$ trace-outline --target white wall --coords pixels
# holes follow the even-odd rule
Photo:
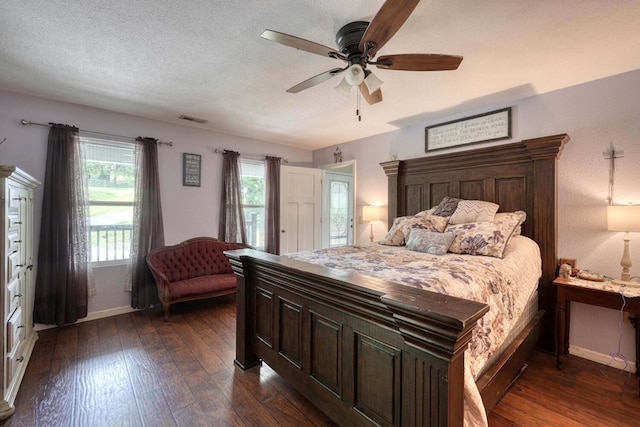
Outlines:
[[[268,154],[287,158],[292,165],[309,166],[312,161],[312,151],[217,133],[196,128],[171,124],[65,103],[0,91],[0,140],[7,139],[0,147],[0,164],[16,165],[44,183],[48,128],[37,126],[23,126],[19,123],[22,118],[38,123],[54,122],[75,125],[81,129],[133,137],[146,136],[174,142],[173,147],[159,146],[159,167],[165,238],[166,244],[175,244],[191,237],[202,236],[217,236],[221,187],[220,179],[222,160],[221,155],[213,153],[212,148],[232,149],[248,155],[263,155]],[[90,314],[130,305],[130,294],[122,289],[126,270],[121,266],[97,268],[94,273],[98,295],[90,299],[88,309]],[[182,187],[182,156],[184,152],[202,154],[201,187]],[[36,191],[36,225],[35,236],[39,236],[43,185]]]
[[[464,116],[490,111],[512,105],[512,140],[476,145],[470,148],[476,148],[567,132],[571,138],[559,160],[559,227],[558,252],[560,257],[577,258],[579,268],[589,269],[615,277],[620,277],[623,233],[608,232],[606,222],[606,198],[608,194],[609,164],[602,154],[612,146],[624,152],[624,157],[616,161],[614,203],[640,203],[640,97],[637,90],[640,86],[640,71],[635,71],[545,94],[514,100],[508,103],[488,105],[481,109],[466,112]],[[377,136],[339,145],[345,160],[357,159],[357,186],[358,198],[357,215],[361,214],[363,205],[387,200],[386,177],[379,163],[396,155],[401,159],[424,156],[424,127],[462,117],[458,115]],[[618,352],[619,323],[620,312],[573,303],[570,341],[576,353],[608,362],[608,354]],[[636,360],[634,330],[628,322],[622,326],[623,336],[620,351],[632,361]],[[634,264],[631,270],[632,276],[640,276],[640,233],[632,233],[631,253]],[[335,146],[314,151],[314,164],[330,163]],[[358,242],[366,242],[368,237],[366,225],[359,225]],[[385,221],[376,225],[376,238],[384,235]]]

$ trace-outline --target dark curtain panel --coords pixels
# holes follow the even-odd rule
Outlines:
[[[35,292],[34,319],[35,323],[65,325],[87,316],[88,291],[87,293],[88,278],[87,261],[89,248],[87,239],[86,186],[84,174],[84,158],[76,127],[50,123],[48,142],[37,271]]]
[[[138,171],[136,178],[136,193],[134,207],[134,223],[132,235],[131,261],[131,276],[132,284],[131,306],[140,309],[145,309],[160,303],[155,282],[146,262],[146,256],[150,250],[164,245],[164,235],[159,180],[157,145],[157,139],[137,137],[136,142],[136,164]]]
[[[239,152],[224,150],[223,155],[222,180],[222,192],[219,224],[218,239],[229,242],[247,243],[245,227],[244,213],[242,207],[242,197],[239,162]]]
[[[266,197],[265,206],[266,216],[265,220],[266,224],[265,245],[265,251],[274,254],[279,254],[280,240],[280,166],[281,158],[266,156]]]

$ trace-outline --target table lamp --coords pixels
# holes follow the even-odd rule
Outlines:
[[[622,258],[620,263],[622,267],[622,272],[621,279],[624,281],[631,281],[630,268],[632,265],[629,249],[630,236],[628,232],[640,232],[640,205],[619,205],[617,206],[608,206],[607,214],[608,226],[608,231],[621,231],[625,232],[624,241],[624,249]]]
[[[372,242],[374,241],[373,226],[372,222],[380,220],[380,208],[377,206],[363,206],[362,221],[365,222],[370,222],[370,241]]]

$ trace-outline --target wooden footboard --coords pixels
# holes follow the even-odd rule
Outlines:
[[[248,369],[264,361],[333,420],[342,425],[423,425],[460,426],[464,423],[463,394],[464,353],[477,320],[489,310],[485,304],[442,295],[352,273],[340,272],[252,250],[239,250],[226,253],[238,278],[236,365],[243,369]]]

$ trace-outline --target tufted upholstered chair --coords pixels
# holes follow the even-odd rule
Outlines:
[[[226,295],[236,292],[236,277],[227,258],[223,251],[246,248],[247,245],[226,242],[210,237],[197,237],[185,241],[176,245],[163,247],[152,250],[145,258],[157,285],[159,298],[163,306],[164,320],[168,320],[170,305],[180,302]]]

